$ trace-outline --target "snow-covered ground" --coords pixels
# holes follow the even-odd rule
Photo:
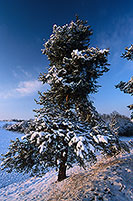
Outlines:
[[[21,138],[22,135],[19,133],[9,131],[5,130],[2,127],[8,122],[0,122],[0,156],[1,158],[1,154],[5,154],[8,150],[8,147],[10,143],[10,140],[15,140],[17,138]],[[5,187],[9,185],[14,183],[18,183],[27,179],[28,177],[29,179],[29,175],[24,174],[26,175],[24,175],[19,173],[14,172],[10,173],[8,173],[5,171],[0,170],[0,188]],[[12,124],[16,122],[10,122]],[[1,159],[0,162],[1,164]]]
[[[48,192],[51,185],[55,182],[57,178],[56,173],[54,170],[50,172],[48,172],[45,176],[41,178],[37,177],[31,177],[30,179],[29,175],[25,175],[18,173],[13,172],[11,173],[7,173],[4,171],[0,171],[0,201],[10,201],[23,200],[27,201],[32,200],[40,200],[44,198]],[[21,138],[22,134],[5,130],[2,128],[5,123],[6,125],[6,122],[0,122],[0,154],[3,153],[3,154],[7,152],[9,144],[10,144],[10,140],[15,140],[16,137]],[[68,175],[72,175],[72,170],[75,174],[80,168],[78,167],[74,167],[74,168],[69,171],[68,170]],[[121,137],[121,141],[122,140],[126,141],[132,139],[133,141],[133,136],[132,138],[126,137]],[[82,172],[82,170],[79,171]]]
[[[8,186],[0,189],[0,201],[33,201],[31,200],[38,201],[70,201],[75,200],[84,201],[93,200],[122,201],[126,201],[124,200],[132,201],[133,197],[132,188],[132,182],[131,178],[132,174],[132,164],[131,160],[132,154],[124,154],[119,156],[116,158],[109,158],[101,160],[93,167],[87,170],[80,169],[80,168],[75,166],[74,168],[69,170],[66,174],[70,176],[65,180],[61,182],[56,182],[57,179],[55,171],[51,171],[41,178],[37,177],[33,177],[19,183],[15,183]]]

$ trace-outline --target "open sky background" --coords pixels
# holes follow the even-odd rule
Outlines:
[[[126,106],[132,103],[131,95],[125,94],[118,89],[115,89],[115,85],[121,81],[128,81],[133,73],[133,64],[129,61],[120,57],[125,47],[130,46],[133,42],[133,0],[64,0],[0,0],[0,119],[8,119],[15,118],[24,119],[33,118],[34,114],[32,110],[39,107],[33,100],[38,98],[38,90],[42,91],[46,90],[46,86],[42,86],[40,82],[37,81],[40,72],[45,72],[48,65],[47,57],[41,54],[41,49],[43,46],[43,39],[48,40],[52,32],[52,27],[54,24],[61,25],[71,22],[71,20],[75,20],[75,15],[78,14],[81,19],[87,20],[93,31],[93,35],[91,38],[91,46],[97,46],[100,48],[110,48],[110,54],[109,59],[110,67],[110,71],[106,73],[99,79],[99,83],[102,86],[97,94],[91,96],[91,97],[99,113],[109,113],[115,110],[122,114],[129,116],[130,112]]]

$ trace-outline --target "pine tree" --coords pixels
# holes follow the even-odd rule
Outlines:
[[[53,33],[48,41],[44,45],[43,54],[47,55],[50,64],[47,73],[42,73],[39,78],[39,80],[50,85],[50,89],[46,92],[40,93],[39,101],[35,101],[43,108],[34,111],[36,112],[36,118],[29,128],[29,132],[20,140],[13,141],[9,148],[9,151],[3,157],[2,167],[7,169],[10,173],[14,169],[21,172],[31,172],[31,175],[42,175],[52,167],[58,168],[58,182],[66,178],[66,169],[77,163],[85,169],[87,162],[96,162],[96,152],[99,151],[110,155],[117,152],[121,149],[120,143],[117,137],[105,124],[100,118],[93,104],[89,99],[88,94],[97,92],[99,86],[97,84],[97,79],[110,69],[108,69],[107,57],[109,53],[109,50],[90,47],[90,36],[92,35],[92,31],[87,23],[77,18],[75,22],[61,26],[53,25]]]
[[[117,117],[119,114],[118,113],[114,111],[115,112],[111,113],[110,117],[111,115],[111,117],[109,125],[111,131],[112,131],[116,134],[114,135],[118,135],[119,126],[118,125]]]
[[[125,93],[131,94],[132,97],[133,93],[133,75],[130,80],[127,82],[125,82],[121,81],[117,86],[116,84],[116,88],[118,88]],[[126,60],[130,60],[133,61],[133,45],[130,45],[132,46],[128,48],[128,47],[124,49],[126,50],[125,53],[122,54],[122,57],[128,59]],[[130,110],[133,110],[133,104],[132,104],[128,106]],[[131,114],[131,120],[133,117],[133,111]]]

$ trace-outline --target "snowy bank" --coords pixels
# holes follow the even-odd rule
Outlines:
[[[107,124],[110,128],[111,129],[113,129],[109,126],[112,124],[115,124],[113,128],[114,129],[116,129],[117,127],[119,137],[120,136],[133,136],[133,123],[130,118],[127,117],[116,112],[112,112],[111,114],[105,114],[101,115],[101,117]],[[15,120],[11,122],[10,120],[6,123],[4,125],[4,129],[15,132],[26,133],[28,133],[30,126],[34,125],[34,120],[30,119],[31,120]],[[115,122],[115,123],[113,122],[114,120]]]
[[[81,201],[94,200],[122,201],[129,200],[127,201],[133,200],[131,174],[132,176],[132,161],[133,157],[132,150],[130,154],[119,154],[115,159],[114,157],[110,158],[104,158],[99,161],[96,165],[87,170],[83,170],[76,166],[68,171],[68,178],[61,182],[56,182],[57,179],[55,171],[51,171],[41,178],[35,177],[30,178],[25,181],[18,184],[15,183],[8,186],[0,189],[0,200],[5,201],[21,201],[23,200],[28,201],[32,200],[41,201],[48,201],[65,200],[69,201],[74,200],[83,200]]]
[[[3,126],[7,123],[1,121],[0,124],[0,154],[5,154],[8,150],[8,148],[10,144],[10,140],[15,140],[16,138],[20,138],[21,136],[21,134],[19,133],[6,130],[3,129]],[[17,173],[14,171],[11,173],[10,174],[8,173],[4,170],[0,170],[0,188],[5,187],[13,183],[18,183],[27,179],[28,177],[29,179],[29,175],[25,174],[25,175],[18,173]],[[11,122],[12,124],[15,122]],[[1,159],[0,162],[1,164]]]
[[[81,200],[87,196],[93,197],[96,196],[97,198],[98,189],[101,196],[105,198],[108,191],[99,189],[100,187],[104,189],[106,185],[108,189],[110,178],[115,178],[113,181],[114,182],[113,187],[116,188],[115,183],[121,173],[122,183],[125,187],[123,191],[127,194],[121,199],[116,199],[115,195],[119,194],[119,191],[115,193],[113,189],[110,190],[114,192],[114,197],[115,198],[111,197],[112,200],[130,200],[129,192],[130,192],[128,181],[122,180],[130,175],[131,165],[130,160],[133,154],[124,154],[118,156],[116,162],[108,163],[116,159],[112,158],[102,160],[90,169],[86,171],[81,168],[76,166],[73,168],[67,171],[68,178],[62,182],[56,183],[57,178],[57,174],[54,170],[48,173],[44,176],[42,178],[38,177],[34,177],[30,178],[29,175],[25,175],[18,173],[13,172],[9,174],[4,171],[0,171],[0,200],[5,201],[14,201],[19,200],[17,201],[23,200],[27,201],[34,200],[38,201],[39,200],[71,200],[75,198],[77,200]],[[0,128],[0,153],[6,153],[11,139],[13,140],[17,137],[21,137],[21,135],[15,132],[4,130],[2,128],[5,123],[1,121]],[[120,165],[115,169],[119,170],[114,172],[111,168],[114,166],[114,163]],[[129,138],[124,138],[123,136],[122,140],[129,140]],[[123,167],[121,162],[119,163],[119,157],[123,163]],[[78,198],[81,192],[81,199]],[[106,171],[106,165],[107,167],[109,172]],[[88,181],[84,179],[88,177]],[[100,174],[105,175],[100,177]],[[121,172],[120,172],[120,167],[122,168]],[[125,172],[126,167],[128,171]],[[110,177],[108,180],[108,177],[110,173]],[[96,183],[98,186],[93,185]],[[118,177],[114,177],[115,174]],[[91,192],[89,186],[91,186]],[[97,172],[95,171],[97,167]],[[98,170],[100,172],[97,174]],[[90,181],[92,183],[87,183]],[[77,179],[80,178],[80,181]],[[126,163],[125,165],[124,160]],[[89,195],[88,190],[90,193]],[[55,199],[58,198],[60,199]]]
[[[28,129],[32,121],[33,120],[23,120],[23,121],[12,124],[8,124],[8,123],[3,126],[4,129],[15,132],[26,133],[28,132]]]

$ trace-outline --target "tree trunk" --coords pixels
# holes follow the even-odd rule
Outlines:
[[[58,175],[58,181],[62,181],[62,180],[66,179],[66,166],[64,162],[63,161],[60,165]]]
[[[58,177],[58,181],[62,181],[62,180],[66,179],[67,175],[66,177],[66,170],[67,166],[66,168],[67,156],[67,150],[65,151],[65,155],[64,157],[62,152],[61,156],[62,155],[60,164],[59,168]]]

